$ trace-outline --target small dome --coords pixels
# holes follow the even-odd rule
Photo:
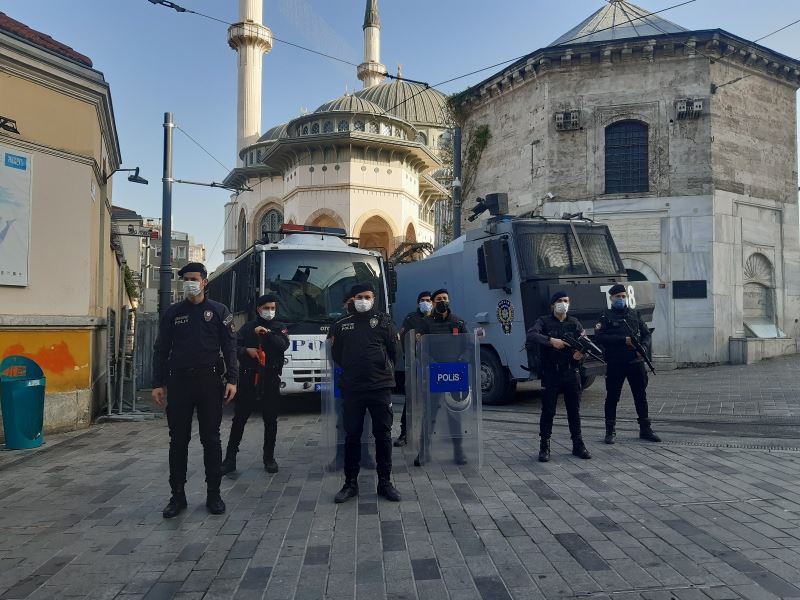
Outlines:
[[[258,142],[272,141],[276,140],[280,138],[284,138],[288,136],[287,129],[287,123],[279,125],[273,127],[268,130],[259,138]]]
[[[401,79],[379,84],[356,92],[356,97],[369,101],[377,105],[384,111],[388,111],[392,114],[414,125],[428,125],[436,127],[448,127],[447,117],[448,113],[446,96],[434,88],[427,88],[423,85],[410,82]]]
[[[363,99],[356,96],[348,94],[328,102],[316,109],[315,114],[319,113],[338,112],[378,114],[385,112],[381,107],[368,100]]]

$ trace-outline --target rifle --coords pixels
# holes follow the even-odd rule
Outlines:
[[[587,337],[583,335],[577,338],[567,333],[562,339],[572,349],[580,352],[585,355],[595,359],[605,364],[607,364],[602,355],[602,350]]]
[[[634,350],[641,356],[651,372],[655,375],[656,373],[654,366],[647,354],[646,350],[639,339],[639,337],[635,334],[633,330],[626,320],[622,320],[623,323],[629,334]]]

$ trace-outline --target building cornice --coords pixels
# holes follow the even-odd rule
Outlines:
[[[463,92],[463,101],[470,110],[488,101],[550,73],[581,69],[594,69],[603,68],[619,62],[642,60],[649,61],[685,59],[703,59],[735,65],[785,84],[797,89],[800,85],[800,61],[773,51],[720,29],[665,34],[648,38],[636,38],[549,47],[537,50]]]
[[[109,84],[105,80],[102,73],[27,43],[14,37],[0,33],[0,72],[4,72],[65,95],[94,105],[97,112],[103,140],[108,153],[109,163],[109,173],[121,165],[121,155]]]

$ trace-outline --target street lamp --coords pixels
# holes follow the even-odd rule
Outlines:
[[[104,179],[104,184],[107,183],[113,174],[120,171],[125,172],[132,172],[132,174],[128,176],[128,181],[139,184],[148,185],[148,182],[149,181],[139,176],[140,167],[130,169],[118,168],[113,171],[107,175]]]

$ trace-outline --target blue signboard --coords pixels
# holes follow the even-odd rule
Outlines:
[[[341,367],[334,367],[334,398],[338,399],[342,398],[341,390],[339,384],[342,371]],[[315,384],[314,389],[315,392],[326,392],[328,389],[328,382],[324,383],[319,383]]]
[[[11,168],[22,170],[27,170],[27,159],[25,156],[21,156],[9,153],[5,153],[5,166]]]
[[[469,364],[457,362],[455,363],[431,363],[429,366],[429,391],[433,393],[456,392],[469,392]]]

